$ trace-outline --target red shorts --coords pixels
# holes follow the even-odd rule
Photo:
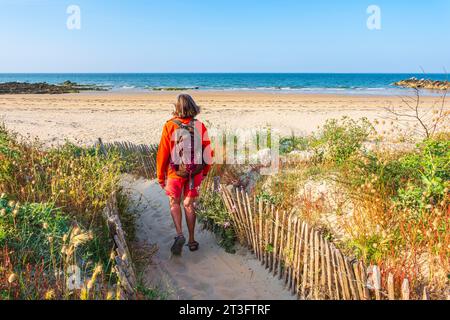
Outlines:
[[[199,189],[204,175],[200,174],[194,177],[194,188],[191,190],[189,190],[189,179],[179,178],[168,178],[165,189],[166,193],[169,197],[172,197],[177,199],[181,198],[181,195],[184,194],[184,198],[197,198],[199,195]]]

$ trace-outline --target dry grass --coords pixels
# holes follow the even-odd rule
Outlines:
[[[398,285],[406,276],[419,297],[422,289],[427,285],[433,298],[446,298],[450,271],[449,192],[450,180],[450,141],[448,134],[442,133],[422,141],[408,151],[386,150],[383,146],[383,140],[375,135],[366,135],[352,127],[355,123],[344,123],[333,122],[321,132],[309,138],[315,156],[307,162],[290,159],[277,176],[264,179],[260,182],[257,191],[260,197],[284,209],[296,209],[302,218],[321,230],[349,255],[362,259],[367,265],[378,264],[384,274],[392,272]],[[368,151],[364,146],[364,142],[371,137],[376,137],[378,143]],[[358,132],[360,137],[365,137],[354,148],[357,137],[352,132]],[[336,139],[340,139],[340,145],[335,144]],[[335,147],[328,149],[330,143]]]
[[[117,297],[114,287],[116,277],[112,270],[113,261],[110,256],[110,251],[113,247],[102,215],[102,211],[112,192],[117,191],[123,163],[118,154],[110,153],[106,156],[101,155],[97,149],[84,149],[70,144],[54,149],[44,149],[38,141],[29,143],[0,126],[0,231],[0,299],[112,299]],[[77,286],[70,285],[75,280]]]

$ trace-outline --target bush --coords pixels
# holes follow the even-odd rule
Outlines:
[[[315,156],[311,161],[292,162],[284,166],[278,175],[259,182],[257,198],[287,210],[299,208],[301,218],[322,229],[330,229],[340,248],[369,264],[378,264],[385,271],[391,272],[400,278],[408,277],[413,287],[426,285],[440,298],[448,292],[449,248],[448,225],[450,174],[450,134],[441,134],[425,140],[407,150],[399,150],[375,147],[371,150],[364,149],[364,143],[369,141],[374,130],[366,119],[355,121],[345,118],[341,121],[333,120],[328,121],[321,132],[311,138],[309,145],[314,150]],[[304,186],[314,180],[334,182],[336,186],[321,191],[312,184],[315,189],[309,194]],[[294,138],[285,138],[284,143],[285,151],[290,152]]]
[[[358,120],[354,120],[344,116],[340,121],[335,119],[328,120],[322,129],[319,135],[312,144],[315,149],[319,159],[332,162],[341,165],[353,155],[360,150],[363,144],[374,131],[373,127],[369,121],[365,118]]]
[[[0,279],[12,280],[0,282],[0,298],[6,299],[103,299],[108,296],[114,298],[114,293],[105,294],[111,283],[116,283],[115,274],[111,271],[112,261],[110,256],[112,244],[102,211],[112,192],[119,192],[120,209],[122,217],[126,216],[127,202],[122,199],[118,185],[123,166],[123,162],[117,153],[111,152],[105,157],[96,148],[82,148],[69,143],[55,149],[46,149],[38,142],[30,143],[20,141],[18,137],[0,126],[0,211]],[[66,283],[69,267],[78,266],[83,287],[81,290],[67,290]],[[96,282],[101,273],[106,275]]]
[[[220,245],[229,253],[234,253],[235,251],[234,247],[236,239],[236,235],[231,223],[229,214],[219,193],[213,192],[203,192],[201,198],[201,206],[199,211],[198,209],[198,216],[201,222],[204,223],[205,227],[214,232],[218,237]]]
[[[289,137],[285,137],[280,139],[280,154],[286,154],[291,153],[291,152],[296,150],[301,151],[307,150],[309,148],[310,144],[310,140],[308,137],[304,137],[292,135]]]
[[[418,152],[403,157],[400,161],[401,165],[410,173],[410,177],[407,183],[399,189],[397,203],[404,208],[410,208],[418,210],[434,207],[447,198],[449,194],[450,180],[450,139],[432,138],[426,140],[418,145]]]

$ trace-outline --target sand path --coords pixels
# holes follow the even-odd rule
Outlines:
[[[167,198],[156,182],[141,179],[137,180],[127,177],[124,182],[124,186],[130,190],[132,198],[138,201],[138,210],[137,237],[140,244],[147,245],[157,244],[159,249],[152,258],[152,263],[144,269],[144,279],[147,286],[157,288],[162,292],[168,294],[168,299],[183,299],[194,300],[198,299],[219,300],[228,299],[233,300],[252,299],[256,300],[273,299],[295,299],[284,287],[282,283],[270,275],[246,249],[239,249],[235,255],[226,253],[222,248],[218,246],[214,235],[208,231],[197,230],[197,238],[201,245],[200,251],[192,253],[185,247],[182,257],[173,257],[170,253],[170,247],[173,241],[174,231],[173,223],[170,216]]]

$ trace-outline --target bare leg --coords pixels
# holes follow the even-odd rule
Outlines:
[[[182,235],[182,216],[180,203],[180,199],[171,197],[170,196],[169,201],[171,214],[173,219],[177,234],[178,235]]]
[[[188,198],[190,197],[186,198],[185,199],[183,203],[185,211],[186,218],[186,222],[188,227],[189,235],[189,243],[191,243],[195,242],[195,231],[196,217],[194,205],[195,198]]]

